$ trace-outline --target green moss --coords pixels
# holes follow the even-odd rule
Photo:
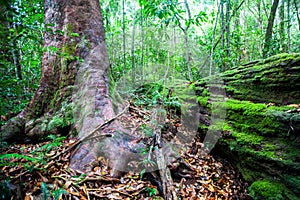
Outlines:
[[[300,175],[296,176],[297,175],[289,175],[285,174],[283,175],[285,180],[286,180],[287,187],[291,186],[296,188],[297,192],[298,190],[298,195],[300,195]]]
[[[68,125],[66,124],[64,118],[61,116],[54,116],[51,121],[50,121],[48,126],[49,130],[51,130],[58,127],[64,127]]]
[[[288,189],[282,184],[274,181],[270,181],[265,179],[266,180],[260,180],[253,183],[252,184],[249,188],[250,196],[253,197],[254,200],[258,200],[262,199],[267,200],[282,200],[291,199],[293,198],[290,193]]]
[[[60,128],[63,128],[70,125],[74,122],[73,115],[73,104],[66,101],[62,103],[61,108],[50,120],[49,118],[49,122],[45,122],[47,123],[47,130],[52,130]]]
[[[209,105],[208,104],[209,97],[199,97],[198,96],[197,101],[200,105],[205,107]]]
[[[262,136],[254,135],[256,134],[242,133],[235,132],[231,134],[236,138],[236,140],[239,144],[246,145],[244,144],[257,145],[262,143],[260,142],[262,142],[264,138]]]
[[[228,100],[226,103],[227,116],[226,118],[233,126],[237,130],[241,132],[246,132],[255,133],[259,135],[265,135],[274,136],[286,133],[288,132],[289,128],[287,125],[292,116],[286,113],[287,108],[278,107],[274,106],[269,107],[265,104],[254,103],[248,101]],[[285,116],[285,121],[278,120],[283,116]]]
[[[299,79],[300,81],[299,71],[299,67],[296,63],[300,61],[300,54],[280,54],[282,55],[277,55],[264,60],[258,61],[255,65],[251,64],[246,66],[241,66],[236,68],[232,70],[227,71],[221,75],[223,79],[226,84],[226,92],[232,97],[236,99],[251,100],[257,102],[274,102],[280,104],[291,103],[295,103],[299,102],[300,92],[296,88],[300,88]],[[295,94],[291,96],[291,92],[294,92]]]

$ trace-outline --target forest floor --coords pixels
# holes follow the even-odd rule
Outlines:
[[[2,158],[0,159],[1,199],[78,199],[82,200],[99,199],[162,199],[159,193],[159,189],[155,183],[159,182],[159,178],[140,173],[134,173],[130,172],[123,174],[121,178],[114,178],[110,176],[111,172],[109,165],[109,161],[103,157],[98,158],[99,162],[88,175],[70,169],[69,162],[73,150],[68,150],[77,140],[73,138],[57,137],[53,137],[51,141],[44,142],[37,144],[18,144],[7,146],[1,146],[1,152]],[[195,140],[189,146],[185,152],[181,152],[180,158],[179,158],[169,165],[173,179],[176,192],[178,199],[198,199],[203,200],[236,199],[251,199],[247,192],[248,184],[244,181],[236,168],[227,161],[218,157],[210,155],[201,156],[197,148],[195,150]],[[128,113],[124,114],[120,119],[123,125],[134,123],[136,128],[140,122],[148,123],[150,113],[140,107],[131,105]],[[174,119],[168,117],[168,125],[167,130],[178,127],[178,120]]]

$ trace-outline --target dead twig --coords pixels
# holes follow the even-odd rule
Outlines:
[[[106,125],[111,123],[113,121],[118,118],[123,114],[124,114],[127,109],[128,109],[130,104],[128,102],[128,104],[123,110],[123,111],[118,114],[114,117],[97,126],[97,127],[88,133],[85,137],[81,138],[69,147],[57,155],[51,158],[52,159],[54,159],[63,154],[69,151],[85,140],[89,139],[91,136],[101,128],[102,128]],[[103,135],[103,137],[107,137],[112,136],[109,134],[105,134],[107,135]]]
[[[110,193],[113,192],[117,192],[124,195],[129,197],[132,198],[134,197],[126,192],[122,191],[119,189],[114,189],[110,188],[108,189],[104,188],[100,188],[98,189],[87,189],[87,191],[101,191],[102,192],[106,190]],[[92,194],[91,192],[90,194]],[[94,192],[93,194],[95,194]]]
[[[116,178],[107,178],[101,177],[97,176],[99,177],[88,177],[83,180],[79,182],[79,184],[90,181],[100,181],[115,182],[120,182],[120,180]]]
[[[130,106],[130,109],[136,112],[139,112],[137,113],[141,116],[148,115],[150,115],[150,113],[146,111],[145,111],[142,109],[136,108],[138,107]]]

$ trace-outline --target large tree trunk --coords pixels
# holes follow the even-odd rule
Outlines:
[[[108,90],[107,75],[107,55],[104,40],[104,31],[102,25],[102,20],[99,2],[90,0],[73,0],[68,2],[61,0],[46,0],[44,4],[45,6],[45,24],[48,29],[44,36],[46,53],[44,53],[42,63],[42,75],[39,86],[33,98],[27,107],[16,117],[8,122],[6,126],[2,127],[2,139],[8,141],[16,141],[16,135],[20,134],[19,140],[32,139],[45,135],[50,132],[56,133],[55,128],[49,129],[46,121],[50,122],[52,117],[58,114],[61,110],[63,102],[71,102],[72,91],[78,70],[88,65],[88,70],[93,71],[93,69],[101,69],[100,75],[97,80],[97,84],[102,88],[97,92],[103,97]],[[92,60],[95,52],[99,54],[96,59]],[[80,64],[80,59],[86,61]],[[105,97],[103,101],[110,101]]]
[[[70,1],[58,0],[47,0],[44,2],[45,8],[45,23],[48,28],[45,34],[45,47],[46,51],[43,56],[42,65],[42,75],[39,87],[29,105],[17,116],[11,120],[1,129],[2,141],[17,142],[27,140],[33,140],[43,137],[50,133],[57,133],[62,131],[61,127],[70,125],[73,112],[75,108],[80,115],[75,117],[78,126],[77,129],[81,138],[92,129],[106,120],[114,116],[114,113],[111,101],[108,95],[109,88],[108,77],[108,58],[105,45],[101,14],[99,1],[93,0],[74,0]],[[72,109],[69,105],[73,105]],[[80,166],[79,162],[76,166]],[[84,106],[88,104],[89,107]],[[66,120],[67,117],[70,121]]]

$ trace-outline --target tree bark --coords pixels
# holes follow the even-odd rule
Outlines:
[[[135,81],[135,76],[136,70],[135,61],[136,63],[135,58],[135,35],[137,14],[135,12],[134,14],[134,18],[132,24],[132,34],[131,41],[132,39],[131,44],[131,59],[132,73],[131,71],[132,75],[132,82],[134,85]]]
[[[223,52],[225,48],[225,33],[226,27],[225,23],[224,8],[224,2],[225,1],[221,0],[220,7],[221,5],[220,9],[221,21],[221,34],[222,40],[221,38],[221,42]],[[222,62],[223,64],[223,61]]]
[[[125,29],[126,27],[125,22],[126,24],[125,19],[125,0],[122,0],[122,32],[123,36],[122,34],[123,40],[123,72],[125,75],[126,71],[126,36]]]
[[[187,22],[185,28],[180,21],[180,19],[177,14],[175,14],[175,18],[176,18],[178,22],[178,26],[182,31],[184,34],[185,53],[186,62],[188,74],[188,79],[191,80],[192,80],[191,62],[189,47],[188,32],[190,26],[191,14],[188,2],[187,0],[184,0],[184,3],[188,18],[186,21],[188,21],[188,24]]]

